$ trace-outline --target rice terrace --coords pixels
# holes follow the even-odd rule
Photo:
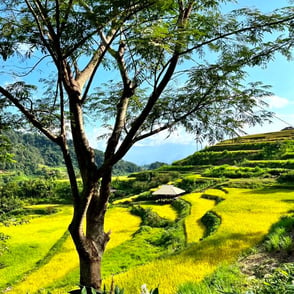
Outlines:
[[[103,258],[102,276],[105,294],[115,286],[112,293],[148,293],[145,287],[159,294],[219,293],[294,293],[294,245],[293,241],[294,231],[294,130],[290,128],[282,131],[248,136],[227,140],[206,148],[170,165],[163,165],[155,169],[135,172],[125,176],[114,176],[112,183],[112,196],[106,216],[106,231],[111,230],[111,238]],[[65,195],[68,183],[61,168],[42,166],[47,176],[27,177],[6,169],[1,172],[0,257],[0,293],[66,293],[78,288],[78,258],[73,243],[67,230],[72,216],[72,207]],[[186,192],[177,195],[160,195],[154,193],[166,184]],[[47,195],[34,195],[30,189],[35,185],[35,191],[47,190]],[[31,193],[24,196],[25,187]]]

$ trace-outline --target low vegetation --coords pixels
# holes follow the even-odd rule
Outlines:
[[[274,133],[259,135],[259,142],[254,135],[234,140],[227,140],[188,157],[169,166],[160,164],[157,170],[136,172],[123,177],[118,175],[113,180],[111,202],[106,219],[106,230],[113,231],[103,262],[104,292],[108,293],[111,289],[117,293],[148,293],[147,288],[155,289],[149,293],[172,294],[207,294],[232,293],[239,294],[292,293],[294,268],[291,258],[294,249],[293,240],[294,228],[293,205],[293,162],[294,144],[288,137],[294,135],[292,130],[275,134],[281,141],[274,140]],[[8,171],[0,175],[0,291],[6,290],[10,293],[65,293],[78,288],[75,284],[78,278],[78,260],[71,240],[66,231],[71,216],[69,184],[66,178],[51,176],[26,176]],[[187,191],[185,195],[175,198],[154,199],[152,193],[159,185],[170,183]],[[50,222],[50,227],[43,225]]]
[[[204,225],[206,228],[206,230],[204,236],[203,236],[204,238],[209,236],[216,232],[219,227],[221,223],[221,219],[216,213],[212,211],[208,211],[202,216],[201,221]]]

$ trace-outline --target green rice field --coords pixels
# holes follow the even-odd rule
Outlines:
[[[259,243],[269,231],[270,227],[283,216],[288,214],[293,208],[294,191],[289,190],[228,188],[224,191],[214,189],[210,189],[204,192],[226,199],[218,204],[213,200],[202,198],[203,193],[192,193],[184,195],[182,199],[191,204],[190,213],[183,221],[186,243],[185,247],[173,254],[159,247],[151,246],[153,236],[163,232],[162,228],[140,228],[141,218],[130,213],[130,208],[119,203],[110,207],[106,216],[106,231],[111,230],[111,240],[108,245],[103,264],[105,269],[103,272],[105,285],[109,286],[113,277],[115,284],[125,289],[125,293],[139,294],[141,285],[146,284],[151,288],[159,287],[160,294],[171,294],[176,293],[180,286],[186,283],[201,281],[206,276],[214,272],[218,267],[235,261],[241,253]],[[67,227],[71,219],[72,207],[65,205],[56,205],[57,213],[46,215],[32,215],[28,222],[21,224],[8,226],[0,225],[0,232],[10,237],[5,241],[8,248],[0,257],[0,289],[2,293],[65,293],[78,287],[78,260],[73,244],[67,231]],[[221,224],[218,230],[210,236],[203,239],[205,228],[199,219],[208,211],[214,211],[221,219]],[[175,222],[177,218],[177,212],[168,204],[163,205],[148,203],[144,203],[145,208],[150,208],[162,218]]]

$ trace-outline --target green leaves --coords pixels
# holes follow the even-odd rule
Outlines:
[[[21,81],[10,84],[8,84],[5,89],[20,101],[28,99],[31,97],[33,90],[34,92],[37,88],[36,86],[27,84],[25,82]]]

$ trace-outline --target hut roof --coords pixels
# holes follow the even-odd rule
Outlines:
[[[175,196],[180,195],[186,192],[183,190],[172,185],[162,185],[158,190],[152,193],[154,195],[158,195]]]

